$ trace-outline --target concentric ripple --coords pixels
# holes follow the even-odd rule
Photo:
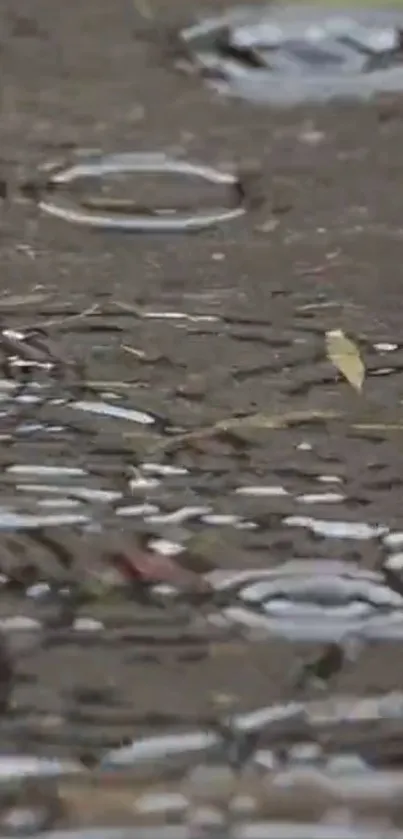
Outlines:
[[[218,91],[255,102],[290,106],[309,100],[322,102],[339,97],[368,99],[376,93],[401,91],[403,84],[403,71],[401,45],[402,14],[399,10],[381,9],[323,9],[313,6],[274,6],[263,9],[236,9],[216,18],[208,18],[181,31],[181,41],[201,72]]]
[[[403,638],[403,596],[392,590],[385,582],[381,574],[362,570],[346,562],[293,560],[269,571],[256,571],[234,572],[215,571],[207,576],[215,589],[229,600],[222,610],[227,622],[254,630],[263,630],[270,636],[283,636],[294,642],[314,641],[337,642],[349,636],[360,638]]]

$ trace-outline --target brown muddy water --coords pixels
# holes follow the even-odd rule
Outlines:
[[[180,72],[167,33],[212,10],[175,2],[134,5],[128,2],[24,0],[0,8],[2,88],[1,148],[0,445],[0,623],[1,627],[0,834],[126,839],[215,837],[249,839],[357,839],[403,836],[403,517],[402,153],[403,101],[400,97],[276,110],[219,97],[195,72]],[[84,148],[109,153],[150,152],[197,161],[227,175],[214,183],[181,184],[196,213],[223,207],[231,218],[196,235],[151,231],[146,235],[94,229],[67,221],[38,207],[47,161],[70,166]],[[326,356],[326,332],[339,329],[353,338],[366,364],[366,381],[360,394],[341,377]],[[107,200],[108,212],[132,213],[153,203],[163,208],[162,176],[133,175]],[[99,189],[86,198],[86,212],[105,212],[105,197]],[[169,181],[170,200],[185,201]],[[147,222],[178,217],[146,213]]]

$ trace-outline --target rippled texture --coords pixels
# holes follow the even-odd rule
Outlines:
[[[23,0],[0,7],[2,40],[0,380],[0,834],[70,837],[248,837],[258,839],[388,839],[402,834],[403,687],[401,673],[403,573],[402,536],[401,108],[398,100],[277,112],[219,99],[196,78],[172,74],[172,56],[165,56],[166,32],[208,11],[155,0],[151,8],[104,2],[57,4],[52,0]],[[221,172],[246,172],[253,200],[243,216],[196,236],[127,236],[73,225],[41,212],[35,191],[45,163],[59,158],[61,170],[95,154],[151,149],[181,160],[198,160]],[[325,335],[340,329],[359,346],[366,370],[363,393],[357,394],[327,359]],[[163,183],[151,175],[111,179],[116,201],[163,207]],[[196,211],[212,204],[212,186],[200,184],[189,196]],[[104,191],[92,182],[82,184],[88,198]],[[214,194],[214,206],[228,206],[228,196]],[[169,198],[180,207],[179,183]]]
[[[220,18],[209,17],[180,31],[180,39],[184,49],[193,59],[200,72],[207,77],[217,91],[261,104],[292,106],[306,102],[323,102],[340,98],[368,99],[379,93],[398,92],[402,90],[403,78],[401,33],[403,17],[399,9],[328,8],[324,10],[317,6],[277,5],[272,6],[244,6],[225,13]]]
[[[65,168],[46,166],[48,181],[38,204],[41,210],[57,218],[74,223],[87,225],[92,228],[142,233],[177,233],[196,232],[220,223],[239,218],[246,211],[242,204],[243,192],[242,183],[233,174],[220,172],[210,167],[185,161],[172,159],[161,153],[133,153],[127,153],[92,157]],[[76,204],[68,193],[57,200],[62,188],[73,186],[80,180],[105,180],[114,175],[126,177],[133,172],[153,175],[160,174],[179,175],[201,179],[215,185],[224,185],[231,189],[233,207],[226,210],[211,210],[207,212],[178,212],[175,206],[168,208],[137,207],[135,198],[132,204],[95,196],[83,197]]]

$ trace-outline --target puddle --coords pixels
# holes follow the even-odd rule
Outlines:
[[[403,68],[401,52],[401,34],[403,15],[398,9],[348,8],[322,8],[318,6],[281,6],[242,8],[227,12],[220,17],[212,17],[181,30],[180,41],[185,54],[196,66],[200,73],[217,92],[261,104],[291,106],[307,102],[325,102],[337,98],[366,100],[379,93],[401,92],[403,85]]]
[[[400,12],[369,10],[243,9],[182,30],[182,47],[207,83],[231,96],[287,106],[313,97],[321,108],[284,112],[251,108],[246,121],[238,108],[203,93],[200,80],[167,75],[163,66],[136,67],[145,45],[99,1],[96,15],[80,3],[37,22],[48,38],[19,37],[15,50],[5,50],[5,79],[16,79],[12,92],[6,87],[2,251],[4,292],[0,310],[0,836],[219,839],[395,839],[403,835],[403,686],[399,663],[403,632],[402,426],[403,356],[399,317],[399,238],[401,203],[394,189],[401,167],[400,110],[394,101],[363,107],[325,106],[325,99],[343,96],[365,98],[401,87]],[[267,167],[269,214],[255,230],[243,159]],[[329,357],[328,333],[349,338],[362,354],[362,381]],[[14,199],[9,169],[20,184],[41,158],[61,152],[64,159],[42,171],[37,193]],[[66,153],[66,135],[81,143],[101,140],[107,149],[161,147],[170,153]],[[54,69],[64,38],[53,40],[60,16],[75,48],[63,50],[63,68]],[[172,118],[152,92],[160,84]],[[340,165],[353,160],[344,184]],[[203,229],[203,236],[166,236]],[[19,84],[28,66],[33,81]],[[35,2],[28,16],[44,16]]]

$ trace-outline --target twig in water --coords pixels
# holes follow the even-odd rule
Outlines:
[[[302,410],[287,412],[283,414],[273,415],[261,413],[253,414],[242,417],[237,417],[220,420],[213,425],[173,435],[157,444],[157,449],[165,451],[180,444],[213,436],[217,433],[240,430],[244,428],[251,428],[273,430],[279,430],[303,423],[340,419],[343,415],[339,412],[331,410]]]
[[[145,358],[146,356],[145,352],[141,350],[135,348],[128,345],[120,344],[121,348],[126,352],[130,354],[137,356],[135,357]]]
[[[28,326],[29,329],[34,328],[47,328],[51,326],[67,324],[74,320],[81,320],[86,318],[94,314],[99,312],[101,306],[97,303],[95,303],[83,311],[76,314],[67,316],[63,318],[58,318],[50,319],[46,321],[36,322]]]

